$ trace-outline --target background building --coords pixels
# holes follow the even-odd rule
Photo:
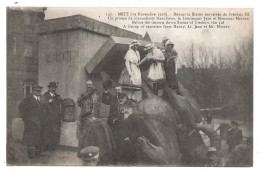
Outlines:
[[[45,8],[7,8],[7,116],[8,124],[11,119],[18,116],[18,105],[21,100],[32,92],[32,85],[38,83],[38,39],[37,34],[35,30],[35,24],[42,22],[44,19],[44,12]]]

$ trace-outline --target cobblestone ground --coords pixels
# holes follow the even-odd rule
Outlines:
[[[39,156],[37,158],[31,159],[27,158],[26,150],[26,146],[23,144],[12,141],[8,143],[7,148],[7,164],[10,165],[23,165],[54,166],[82,166],[82,162],[77,156],[76,150],[74,148],[73,150],[69,149],[59,148],[54,151],[50,151],[44,152]],[[247,124],[240,123],[240,128],[243,132],[243,136],[248,137],[253,135],[253,127],[252,123],[245,123]],[[228,157],[229,155],[227,152],[228,146],[225,140],[222,140],[222,156],[224,156]],[[218,125],[222,123],[230,123],[230,121],[228,120],[213,119],[212,123]]]
[[[41,166],[65,166],[63,165],[70,166],[82,166],[82,162],[77,156],[77,154],[75,150],[67,150],[60,148],[59,148],[54,151],[48,151],[44,152],[39,156],[35,158],[31,159],[28,158],[26,152],[26,146],[20,143],[15,143],[13,142],[8,145],[7,161],[8,165],[34,165]]]

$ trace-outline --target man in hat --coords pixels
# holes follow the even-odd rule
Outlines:
[[[60,96],[56,92],[57,86],[56,82],[50,82],[48,86],[48,91],[44,93],[43,97],[44,105],[43,125],[43,135],[45,150],[55,150],[56,146],[59,144],[61,128],[61,121],[62,117],[61,116],[61,104],[62,100]]]
[[[232,127],[229,130],[227,134],[227,143],[229,146],[228,152],[232,152],[234,148],[242,142],[242,130],[241,130],[238,128],[239,124],[235,121],[231,121],[231,123]]]
[[[29,158],[33,158],[41,153],[42,147],[42,122],[41,124],[42,110],[43,106],[42,103],[42,99],[41,95],[42,87],[37,85],[35,85],[32,90],[33,90],[31,95],[26,98],[22,100],[19,106],[19,112],[24,122],[24,130],[23,139],[24,141],[27,145],[27,153]]]
[[[174,50],[174,43],[170,40],[168,40],[165,44],[165,50],[163,52],[165,57],[164,66],[166,77],[167,83],[169,87],[173,89],[177,89],[178,87],[178,82],[176,74],[176,63],[177,57],[178,55],[176,50]]]
[[[84,164],[82,165],[87,166],[94,166],[98,165],[99,153],[99,148],[95,146],[88,146],[84,148],[80,151],[80,154],[79,154]]]
[[[80,117],[79,132],[78,156],[78,157],[82,158],[80,151],[86,147],[89,146],[96,146],[98,147],[100,151],[100,155],[99,160],[100,165],[104,165],[111,164],[112,162],[113,153],[115,146],[115,144],[112,133],[107,123],[100,119],[99,118],[99,96],[96,89],[93,85],[93,83],[90,79],[86,83],[86,91],[79,97],[77,102],[81,109]]]
[[[110,105],[110,110],[108,118],[108,124],[112,130],[113,131],[118,124],[119,124],[123,117],[123,112],[122,107],[127,98],[126,95],[127,94],[122,93],[122,90],[120,86],[116,86],[118,87],[115,87],[116,91],[116,95],[113,95],[112,93],[105,91],[105,93],[103,93],[102,102],[105,104]]]

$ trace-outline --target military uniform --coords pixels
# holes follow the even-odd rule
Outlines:
[[[98,118],[99,116],[99,106],[100,108],[99,100],[99,96],[96,89],[94,88],[93,88],[90,90],[85,92],[79,97],[77,103],[79,104],[77,105],[81,107],[81,112],[80,117],[86,117],[92,114],[94,117]]]
[[[102,94],[102,102],[105,104],[110,105],[110,110],[107,123],[109,123],[108,124],[112,130],[122,121],[123,117],[123,104],[120,104],[120,99],[119,95],[112,95],[111,93],[107,92]]]
[[[23,140],[27,145],[27,149],[28,157],[31,158],[35,157],[36,155],[40,154],[42,147],[42,121],[41,123],[42,117],[43,106],[42,99],[40,96],[31,95],[26,98],[22,100],[19,106],[19,111],[21,115],[24,122],[24,127]]]
[[[104,120],[94,118],[93,115],[91,115],[86,117],[82,118],[81,123],[81,129],[79,134],[78,153],[78,157],[82,158],[83,157],[81,151],[84,148],[88,146],[95,146],[99,148],[100,152],[99,161],[98,160],[98,165],[108,165],[113,163],[113,153],[115,148],[115,144],[113,136],[111,131],[109,127],[106,122],[102,121]]]

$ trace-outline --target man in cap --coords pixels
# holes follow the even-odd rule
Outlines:
[[[32,90],[32,94],[26,98],[22,100],[19,106],[19,112],[24,122],[24,130],[23,139],[24,141],[27,145],[27,154],[29,158],[33,158],[41,153],[42,147],[42,125],[41,121],[42,113],[42,108],[43,108],[41,95],[42,87],[37,85],[35,85]]]
[[[227,143],[229,146],[228,152],[232,152],[234,148],[242,142],[242,130],[241,130],[237,127],[239,126],[238,122],[234,121],[231,121],[231,123],[232,127],[229,130],[227,134]]]
[[[87,166],[94,166],[98,165],[99,155],[99,148],[95,146],[88,146],[84,148],[80,151],[80,154],[79,154],[84,164],[82,165]]]
[[[89,79],[86,83],[86,91],[79,97],[77,102],[81,109],[80,117],[79,132],[78,156],[79,157],[81,157],[80,152],[82,149],[88,146],[96,146],[98,147],[100,151],[100,155],[99,160],[100,165],[104,165],[112,163],[112,159],[113,153],[115,146],[115,144],[112,133],[107,123],[100,119],[99,118],[99,107],[100,105],[99,100],[99,96],[97,92],[97,89],[93,86],[93,82]]]
[[[62,101],[60,96],[56,92],[57,86],[56,82],[50,82],[48,86],[48,90],[43,96],[44,106],[43,125],[43,137],[45,146],[45,150],[55,150],[56,146],[59,144],[61,129],[61,118],[62,120],[61,113],[61,103]]]
[[[178,87],[178,82],[176,74],[176,63],[177,57],[178,55],[176,50],[174,50],[174,43],[170,40],[168,40],[165,44],[165,50],[163,52],[165,57],[164,66],[166,77],[167,83],[169,87],[173,89],[177,89]]]
[[[108,118],[108,124],[112,130],[113,131],[116,126],[120,121],[120,117],[122,120],[123,116],[123,112],[122,107],[127,98],[126,95],[127,94],[122,93],[122,89],[120,86],[116,86],[118,87],[115,87],[116,93],[114,96],[112,93],[105,91],[105,93],[103,93],[105,97],[102,97],[102,102],[105,104],[110,105],[110,110]]]

